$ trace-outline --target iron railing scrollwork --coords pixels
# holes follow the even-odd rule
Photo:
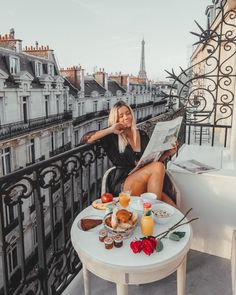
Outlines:
[[[235,23],[236,15],[236,11],[228,9],[227,1],[222,0],[218,8],[218,13],[215,20],[212,24],[208,23],[207,29],[203,29],[196,21],[196,23],[201,33],[192,33],[200,39],[194,45],[198,45],[192,57],[192,63],[190,67],[185,70],[181,69],[180,75],[176,75],[174,71],[168,73],[170,78],[174,79],[169,96],[170,100],[179,100],[180,105],[186,106],[186,121],[188,140],[189,144],[191,141],[190,137],[192,133],[199,134],[200,145],[204,139],[204,131],[209,130],[209,142],[213,145],[220,143],[226,146],[228,141],[228,137],[229,131],[232,125],[232,119],[234,95],[234,84],[236,76],[235,60],[236,52],[236,28]],[[171,94],[173,89],[177,87],[179,93],[175,96]]]
[[[71,244],[70,237],[70,228],[76,215],[95,198],[97,198],[101,180],[102,170],[107,168],[106,156],[102,148],[94,144],[79,147],[38,163],[32,165],[0,178],[0,233],[2,260],[3,285],[0,294],[29,294],[33,292],[37,294],[60,294],[75,276],[81,268],[81,264]],[[11,240],[14,235],[16,236],[16,249],[14,253],[10,250]],[[32,244],[33,238],[33,230],[37,230],[34,234],[36,238],[35,244]],[[94,166],[95,162],[97,171],[95,178]],[[17,261],[17,265],[12,264],[12,260]]]

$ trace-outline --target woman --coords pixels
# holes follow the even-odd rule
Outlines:
[[[176,148],[165,152],[162,156],[159,162],[152,162],[141,168],[132,174],[128,175],[130,171],[134,168],[141,157],[148,143],[149,139],[147,135],[144,131],[137,129],[133,111],[129,105],[122,101],[118,101],[111,109],[108,120],[108,128],[90,133],[85,140],[85,143],[91,143],[97,140],[100,140],[100,142],[106,152],[108,157],[116,168],[111,173],[109,190],[113,195],[117,196],[121,190],[121,186],[125,190],[130,190],[132,195],[139,195],[145,192],[152,192],[156,194],[157,198],[174,206],[177,206],[175,204],[166,194],[162,193],[163,184],[165,172],[165,168],[162,162],[167,157],[174,154],[176,152]]]

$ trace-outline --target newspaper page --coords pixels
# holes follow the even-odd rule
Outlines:
[[[193,159],[189,160],[188,160],[177,162],[173,162],[173,164],[188,171],[192,173],[199,174],[206,172],[213,171],[213,170],[217,170],[218,168],[213,167],[209,165],[205,164]]]
[[[154,161],[158,161],[164,151],[171,149],[172,149],[175,144],[177,140],[179,131],[182,121],[182,117],[176,117],[178,118],[168,121],[158,122],[155,127],[149,142],[141,158],[134,169],[128,174],[130,174],[136,171],[147,164],[148,164]]]

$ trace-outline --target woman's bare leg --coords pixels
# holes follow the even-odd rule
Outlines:
[[[134,195],[139,195],[145,192],[152,192],[156,194],[159,200],[160,199],[161,199],[165,170],[163,163],[159,162],[153,162],[143,167],[137,171],[127,177],[124,184],[124,189],[132,190],[131,191],[133,196]]]
[[[164,193],[162,193],[164,177],[165,175],[165,168],[163,163],[159,162],[153,162],[143,167],[137,171],[127,177],[124,184],[124,189],[127,190],[131,190],[132,195],[138,196],[143,193],[149,191],[147,192],[152,192],[156,194],[158,199],[163,201],[175,207],[176,207],[176,204],[172,201],[173,200]]]

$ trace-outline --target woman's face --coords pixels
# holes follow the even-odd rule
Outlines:
[[[132,115],[130,111],[126,106],[123,106],[118,109],[118,122],[124,124],[125,127],[128,128],[132,126]]]

